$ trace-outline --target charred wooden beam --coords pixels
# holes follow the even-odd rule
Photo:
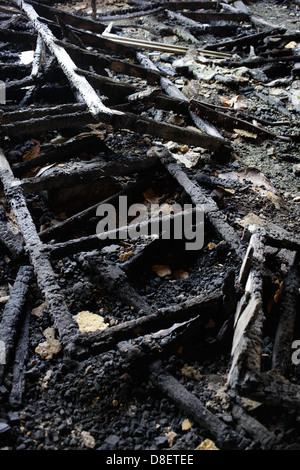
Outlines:
[[[54,274],[48,254],[43,251],[44,247],[38,236],[34,223],[28,209],[24,195],[19,180],[15,178],[9,165],[2,151],[0,153],[0,179],[3,185],[6,198],[13,212],[24,240],[25,249],[28,254],[36,276],[38,285],[48,305],[49,312],[60,337],[65,353],[68,354],[73,348],[72,338],[77,332],[77,328],[69,311],[63,295],[57,283],[56,275]]]
[[[23,48],[25,44],[27,46],[26,47],[35,45],[37,38],[37,34],[32,33],[23,31],[19,31],[3,29],[0,29],[0,41],[5,42],[18,43],[23,45]]]
[[[32,107],[28,106],[16,111],[5,112],[3,116],[1,121],[2,125],[11,124],[18,121],[22,122],[34,119],[42,118],[46,116],[61,115],[65,115],[69,113],[76,113],[86,111],[86,105],[83,103],[73,103],[69,104],[65,104],[59,105],[39,107]]]
[[[150,368],[150,376],[151,382],[170,398],[186,413],[203,428],[206,429],[220,447],[224,450],[236,447],[238,440],[239,442],[238,435],[230,427],[223,422],[210,411],[207,408],[195,395],[190,392],[177,380],[172,376],[161,369],[157,363],[154,363]]]
[[[105,69],[109,69],[118,74],[123,74],[139,78],[146,79],[149,84],[156,84],[159,80],[162,72],[150,70],[140,65],[103,54],[98,52],[88,51],[72,44],[65,43],[58,40],[56,42],[68,50],[69,54],[73,59],[75,61],[85,66],[92,66],[99,75],[103,75]]]
[[[23,323],[22,328],[16,349],[14,360],[12,367],[12,383],[9,398],[9,402],[12,408],[18,408],[22,405],[26,382],[25,378],[26,366],[26,362],[28,354],[29,341],[30,325],[30,310],[28,310]]]
[[[275,434],[271,432],[256,419],[244,410],[242,406],[237,405],[233,405],[232,409],[232,413],[233,417],[246,432],[253,437],[254,440],[261,450],[273,450],[280,447],[279,439]]]
[[[88,149],[90,157],[97,152],[108,150],[103,140],[96,135],[86,135],[84,136],[79,136],[75,137],[55,148],[45,152],[34,158],[15,165],[13,167],[13,172],[16,177],[20,177],[35,168],[42,167],[47,164],[58,163],[64,162],[77,157]]]
[[[207,44],[204,49],[216,50],[219,48],[230,50],[232,50],[234,47],[239,48],[250,45],[254,45],[253,46],[269,36],[272,36],[286,32],[284,28],[278,28],[272,29],[258,33],[253,34],[230,40],[222,41],[212,44]]]
[[[235,231],[226,221],[225,217],[218,207],[215,201],[211,198],[205,196],[198,185],[191,181],[187,175],[180,167],[177,163],[173,163],[173,158],[171,153],[164,147],[162,148],[153,148],[149,150],[148,155],[151,156],[157,155],[170,173],[186,191],[194,204],[202,206],[205,214],[205,216],[219,236],[229,243],[236,253],[239,258],[243,258],[245,250],[241,241]]]
[[[99,22],[89,18],[77,15],[52,6],[42,4],[34,1],[30,1],[31,4],[35,9],[39,15],[43,17],[51,20],[56,22],[56,17],[60,17],[65,24],[81,29],[85,30],[90,31],[97,34],[101,34],[106,27]]]
[[[189,12],[191,11],[182,10],[184,11],[180,11],[180,14],[195,21],[200,23],[205,22],[226,21],[230,22],[234,21],[236,22],[240,22],[249,20],[249,14],[240,12],[213,11],[195,11]]]
[[[67,169],[62,168],[56,169],[54,173],[33,178],[24,178],[21,183],[23,189],[25,193],[35,193],[43,190],[58,188],[64,186],[73,186],[74,184],[87,183],[99,179],[99,177],[112,176],[129,175],[136,172],[141,172],[153,167],[153,166],[158,160],[155,156],[148,158],[135,158],[124,161],[107,163],[103,161],[87,162],[80,168],[74,168],[71,174]]]
[[[167,328],[173,325],[190,319],[196,315],[206,317],[210,315],[214,312],[219,312],[222,304],[222,293],[218,292],[212,295],[204,295],[199,298],[195,298],[184,302],[178,305],[153,311],[153,307],[149,313],[142,316],[137,319],[124,322],[114,326],[110,327],[105,330],[85,334],[77,337],[74,344],[77,344],[91,354],[95,354],[115,347],[119,342],[138,337],[156,331],[163,328]]]
[[[133,307],[139,314],[143,313],[146,314],[151,311],[150,305],[139,295],[129,282],[125,273],[121,268],[113,264],[104,261],[98,251],[93,251],[93,252],[81,254],[78,259],[83,268],[84,269],[95,278],[101,280],[101,285],[111,293],[118,296],[121,299],[125,301],[128,305]]]
[[[93,87],[101,91],[103,95],[109,97],[112,104],[118,103],[129,95],[130,95],[138,91],[139,89],[138,87],[133,85],[120,82],[105,76],[94,73],[81,69],[77,69],[77,73],[86,77]]]
[[[4,212],[0,210],[0,240],[1,244],[5,247],[7,251],[13,258],[17,258],[21,256],[24,252],[23,242],[22,238],[19,233],[14,233],[12,229],[11,225]]]
[[[128,186],[112,196],[95,204],[77,213],[63,221],[60,222],[54,226],[46,229],[42,232],[39,235],[42,241],[46,242],[52,240],[62,240],[69,239],[71,234],[74,229],[79,230],[90,218],[95,218],[97,209],[100,204],[110,204],[117,208],[119,201],[119,196],[126,195],[128,199],[129,204],[133,203],[137,196],[146,186],[147,176],[142,179],[143,180]]]
[[[198,36],[204,34],[211,34],[217,36],[224,36],[228,35],[237,29],[237,24],[230,22],[225,23],[225,22],[217,24],[212,23],[208,24],[198,22],[195,18],[190,18],[180,13],[174,12],[167,9],[166,13],[170,20],[176,21],[178,23],[184,26],[195,35]]]
[[[60,66],[65,74],[71,85],[85,103],[93,116],[96,116],[100,113],[110,115],[113,113],[110,109],[103,105],[101,100],[85,78],[77,74],[75,70],[76,66],[63,47],[62,47],[55,43],[56,39],[48,27],[40,21],[39,16],[31,5],[22,0],[12,0],[27,16],[29,20],[33,23],[35,29],[51,52],[56,58]]]
[[[30,135],[35,135],[40,132],[45,131],[70,128],[83,128],[89,124],[95,124],[98,122],[103,122],[111,125],[114,129],[133,130],[140,135],[149,134],[159,138],[166,140],[176,141],[187,145],[198,146],[214,151],[223,147],[229,142],[222,138],[202,133],[196,129],[185,128],[163,122],[159,122],[152,119],[140,116],[127,112],[111,115],[104,112],[100,117],[99,112],[97,119],[87,111],[85,112],[78,112],[66,115],[62,115],[46,116],[42,118],[32,119],[29,121],[19,121],[9,124],[3,125],[0,131],[0,134],[12,136],[25,134]]]
[[[265,260],[265,233],[263,228],[253,225],[251,228],[252,233],[246,254],[241,267],[238,281],[245,290],[245,293],[238,303],[235,315],[234,334],[231,352],[232,358],[231,367],[228,376],[228,383],[230,387],[239,391],[251,390],[256,386],[260,379],[262,336],[264,316],[262,296],[263,286],[263,272]]]
[[[0,325],[0,335],[1,347],[4,348],[5,354],[5,362],[0,364],[0,382],[1,384],[7,369],[11,364],[16,346],[19,329],[27,299],[30,284],[33,278],[33,271],[31,266],[20,266],[13,288],[8,301],[5,306],[2,315]]]
[[[143,17],[147,15],[152,15],[158,13],[162,11],[162,7],[152,8],[152,5],[145,5],[145,7],[140,7],[122,10],[123,11],[117,10],[116,12],[112,11],[108,11],[107,14],[103,13],[97,15],[97,19],[103,23],[114,21],[114,22],[118,22],[127,21],[133,18],[138,18]],[[148,7],[150,9],[145,9]]]
[[[227,129],[233,130],[235,128],[248,130],[248,131],[268,138],[282,140],[286,141],[290,141],[292,139],[290,137],[277,135],[265,129],[241,119],[231,116],[225,113],[219,111],[199,101],[195,100],[190,100],[190,109],[200,116],[207,120],[223,127]]]

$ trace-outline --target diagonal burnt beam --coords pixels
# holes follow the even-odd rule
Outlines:
[[[81,100],[86,103],[88,109],[92,115],[96,116],[100,114],[112,115],[114,112],[105,106],[97,94],[86,79],[86,78],[80,75],[76,71],[76,66],[64,48],[56,43],[56,39],[49,28],[43,23],[41,21],[33,6],[22,0],[13,0],[11,1],[24,12],[32,23],[35,29],[43,41],[51,52],[56,58],[60,66],[73,88],[78,94]]]
[[[171,152],[164,147],[153,147],[148,152],[148,156],[156,157],[160,159],[169,172],[185,190],[189,195],[193,203],[202,205],[206,218],[212,225],[215,230],[234,250],[240,259],[243,259],[245,251],[241,240],[234,230],[227,222],[223,213],[219,209],[216,203],[212,198],[205,196],[198,184],[194,183],[182,169],[178,163],[175,163]]]
[[[25,197],[19,180],[15,178],[5,156],[1,149],[0,154],[0,179],[2,182],[6,199],[12,210],[24,240],[25,250],[28,254],[31,263],[34,269],[38,284],[40,289],[43,294],[48,305],[50,314],[57,330],[66,353],[67,355],[73,347],[72,339],[77,332],[77,328],[67,306],[64,296],[57,283],[57,279],[54,273],[47,253],[43,249],[44,245],[40,240],[30,213],[27,206]]]

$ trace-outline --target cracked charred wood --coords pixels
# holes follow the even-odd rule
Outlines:
[[[299,266],[299,256],[295,255],[295,260],[284,282],[282,297],[281,313],[278,324],[273,348],[272,359],[272,368],[280,371],[284,375],[291,364],[292,348],[296,323],[297,311],[299,300],[300,279]]]
[[[91,47],[96,49],[100,52],[112,55],[118,55],[125,58],[134,58],[135,54],[135,49],[125,44],[119,44],[112,41],[106,38],[102,35],[92,33],[86,30],[82,30],[74,27],[69,26],[68,28],[71,30],[73,35],[76,35],[81,42],[86,47]],[[55,36],[58,36],[60,33],[60,28],[57,24],[47,20],[46,21],[53,32],[55,32]],[[56,38],[56,44],[61,44],[60,40]],[[61,42],[66,45],[69,43]]]
[[[25,389],[25,380],[26,362],[28,353],[29,341],[30,317],[30,310],[28,310],[23,323],[22,328],[16,349],[14,360],[12,367],[12,383],[9,397],[9,401],[10,405],[14,408],[19,408],[22,404],[23,396]]]
[[[141,172],[153,167],[157,160],[154,155],[152,158],[133,158],[128,161],[115,162],[95,161],[89,161],[87,162],[79,168],[73,168],[72,172],[65,168],[56,168],[55,171],[48,175],[43,175],[33,178],[24,178],[21,183],[23,189],[25,193],[36,192],[49,189],[58,188],[62,186],[74,186],[75,184],[88,183],[101,177],[121,176],[125,174],[129,175],[136,172]]]
[[[130,306],[134,307],[137,312],[147,314],[151,309],[150,305],[139,295],[129,282],[126,275],[122,269],[114,264],[103,261],[97,250],[86,254],[79,255],[78,259],[84,269],[95,277],[100,280],[101,283],[107,290],[126,302]]]
[[[77,28],[93,32],[97,34],[101,34],[106,27],[99,22],[89,18],[81,16],[47,5],[33,1],[30,2],[40,16],[55,21],[57,16],[66,24]]]
[[[69,114],[45,115],[39,118],[33,118],[29,120],[21,121],[17,121],[1,126],[0,134],[3,135],[14,136],[25,135],[37,135],[42,132],[51,130],[68,129],[72,128],[77,129],[83,129],[89,124],[94,124],[97,122],[88,110],[82,111],[83,112],[78,111]],[[110,122],[110,118],[108,114],[104,114],[101,120],[103,122]]]
[[[251,396],[255,399],[262,402],[266,405],[271,407],[280,406],[285,409],[300,409],[300,386],[292,383],[289,379],[286,379],[278,370],[274,369],[260,374],[260,379],[256,385],[251,391]]]
[[[2,383],[7,369],[11,364],[12,362],[22,317],[26,305],[27,297],[31,281],[33,280],[33,270],[31,266],[21,266],[19,270],[13,286],[13,289],[3,311],[0,324],[0,337],[1,345],[4,349],[5,359],[0,365],[0,383]]]
[[[247,433],[251,435],[260,445],[262,450],[267,450],[279,448],[279,441],[276,435],[271,432],[256,419],[249,414],[240,406],[236,404],[232,406],[232,413],[233,417]]]
[[[77,230],[87,223],[88,220],[95,219],[96,211],[100,204],[110,204],[117,208],[119,201],[119,195],[127,195],[129,205],[133,203],[138,193],[141,193],[145,186],[147,179],[146,175],[142,180],[127,187],[126,187],[117,193],[104,200],[102,200],[95,204],[68,218],[52,227],[49,227],[39,234],[41,240],[45,242],[55,239],[56,240],[65,240],[70,237],[73,230]]]
[[[213,1],[197,0],[192,0],[188,2],[188,9],[191,10],[211,9],[213,10],[217,8],[217,2]],[[187,5],[186,1],[171,1],[173,2],[166,1],[168,2],[163,2],[158,4],[164,9],[168,9],[174,11],[182,10],[186,9]]]
[[[243,259],[245,250],[240,239],[233,228],[226,222],[226,218],[219,209],[215,201],[211,198],[205,196],[198,185],[191,181],[187,175],[180,167],[177,163],[173,163],[173,158],[171,153],[165,148],[153,148],[148,151],[148,155],[151,156],[157,155],[170,173],[186,191],[192,199],[193,203],[202,205],[206,218],[211,224],[216,232],[226,241],[227,241],[239,257]]]
[[[154,386],[159,388],[164,393],[168,396],[186,413],[201,426],[205,428],[209,433],[224,450],[232,448],[236,446],[238,441],[240,440],[236,432],[232,431],[232,429],[213,414],[195,395],[190,392],[176,379],[161,369],[158,363],[155,363],[150,366],[150,379]]]
[[[10,223],[5,214],[1,209],[0,211],[0,240],[1,244],[5,247],[8,253],[14,258],[19,258],[24,252],[23,241],[21,236],[19,233],[15,234],[10,226]]]
[[[37,32],[53,55],[55,56],[61,68],[65,74],[71,85],[81,98],[86,104],[91,114],[94,116],[101,114],[106,114],[111,115],[113,112],[103,104],[101,100],[85,78],[79,75],[75,72],[76,66],[63,47],[62,47],[55,43],[56,39],[49,28],[41,22],[38,15],[32,6],[22,0],[12,0],[27,16],[32,23]]]
[[[66,40],[82,48],[84,48],[85,47],[83,43],[76,33],[74,33],[72,29],[64,23],[62,19],[58,16],[57,15],[56,19],[59,26],[60,27],[63,40],[63,42]]]
[[[137,319],[126,321],[115,326],[110,327],[105,330],[94,332],[79,336],[75,340],[75,344],[82,347],[83,349],[88,350],[90,354],[97,354],[115,347],[119,342],[124,341],[157,331],[163,328],[168,328],[174,325],[174,323],[180,323],[195,317],[195,315],[209,319],[212,314],[219,312],[222,307],[222,292],[217,292],[212,295],[203,295],[199,298],[194,298],[181,303],[180,305],[175,305],[155,311],[152,309],[146,314]]]
[[[116,73],[120,73],[139,78],[146,79],[148,83],[153,85],[158,83],[160,79],[161,73],[160,71],[149,70],[148,68],[131,62],[131,63],[96,52],[85,50],[77,46],[73,45],[57,40],[57,44],[60,44],[68,50],[70,55],[76,62],[81,64],[84,66],[93,66],[94,69],[98,74],[103,76],[105,69],[109,69]]]
[[[40,107],[33,108],[28,106],[16,111],[5,112],[2,119],[2,124],[11,124],[15,122],[22,121],[20,122],[41,118],[46,116],[59,115],[65,115],[69,113],[75,113],[79,112],[86,111],[86,105],[82,103],[74,103],[70,104],[65,104],[59,105]]]
[[[87,150],[88,147],[91,156],[94,154],[107,150],[107,148],[102,139],[95,135],[90,135],[82,136],[73,137],[70,141],[64,143],[59,146],[44,153],[34,158],[15,165],[13,167],[13,172],[16,177],[21,177],[31,170],[38,167],[42,167],[47,164],[58,163],[64,162],[76,157]]]
[[[34,223],[29,212],[23,192],[19,180],[15,178],[5,156],[1,150],[0,155],[0,176],[4,189],[5,195],[15,217],[24,240],[25,251],[27,252],[35,273],[39,287],[48,305],[50,315],[57,330],[64,349],[66,354],[69,354],[73,347],[72,338],[77,332],[77,328],[69,311],[63,295],[57,283],[57,279],[52,267],[47,253],[43,252],[44,247],[38,236]]]

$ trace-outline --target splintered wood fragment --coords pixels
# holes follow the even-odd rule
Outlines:
[[[27,299],[30,284],[33,278],[33,271],[31,266],[21,266],[19,270],[13,286],[13,288],[8,301],[5,305],[2,315],[0,325],[0,337],[1,347],[4,348],[5,356],[5,360],[0,362],[0,383],[2,383],[5,372],[12,362],[23,314]]]
[[[68,309],[64,296],[57,283],[57,279],[52,267],[48,254],[43,249],[44,247],[38,236],[33,220],[27,206],[25,197],[19,180],[15,178],[5,156],[1,149],[0,154],[0,179],[3,185],[6,198],[8,203],[12,210],[24,240],[25,250],[28,254],[36,276],[38,285],[42,292],[48,305],[50,314],[53,322],[58,332],[66,354],[70,353],[73,347],[72,337],[77,333],[77,329],[71,314]]]
[[[118,297],[126,302],[130,306],[134,307],[139,312],[147,313],[151,311],[150,305],[139,295],[129,282],[126,275],[122,269],[114,264],[103,261],[97,250],[89,253],[80,255],[78,259],[84,269],[93,274],[97,278],[101,279],[101,284],[110,292],[114,295],[118,295]]]
[[[71,85],[80,97],[80,99],[84,101],[92,115],[97,116],[99,113],[111,115],[113,111],[106,107],[86,79],[76,73],[76,66],[64,48],[55,42],[56,39],[49,28],[40,20],[38,15],[32,6],[23,0],[12,0],[14,4],[18,6],[27,16],[32,23],[34,27],[39,34],[43,41],[51,52],[56,58],[59,64],[69,81]]]
[[[28,354],[29,339],[30,317],[30,310],[28,309],[23,325],[21,333],[17,344],[15,356],[12,368],[12,384],[9,397],[9,402],[12,408],[19,408],[22,404],[25,387],[25,380],[26,362]]]
[[[263,271],[265,259],[265,244],[266,236],[263,228],[253,225],[251,229],[252,234],[247,251],[240,270],[239,281],[243,283],[245,293],[238,303],[235,315],[234,326],[234,334],[231,351],[232,358],[232,362],[228,377],[228,385],[234,389],[246,389],[250,388],[259,381],[260,375],[262,340],[262,335],[264,319],[263,302],[262,298],[263,290]]]
[[[180,323],[195,317],[197,315],[208,319],[213,312],[218,312],[222,307],[222,291],[212,294],[206,295],[186,301],[178,305],[175,305],[155,311],[152,306],[151,312],[137,319],[123,322],[115,326],[110,327],[105,330],[85,334],[77,337],[75,343],[87,351],[87,354],[97,354],[115,347],[120,341],[124,341],[166,328],[172,327],[175,323]]]
[[[23,122],[32,119],[36,119],[41,118],[46,116],[57,115],[62,115],[71,114],[79,112],[86,111],[86,105],[83,103],[73,103],[71,104],[66,104],[50,106],[38,107],[34,108],[29,106],[23,108],[16,111],[5,112],[2,119],[2,124],[11,124],[18,121]]]
[[[175,378],[158,367],[158,365],[154,363],[150,368],[150,378],[151,382],[176,403],[193,421],[198,423],[202,427],[206,429],[214,438],[217,443],[223,450],[233,448],[237,445],[238,435],[228,426],[210,411],[195,395],[190,392]]]
[[[299,257],[295,255],[295,261],[290,270],[287,277],[284,282],[282,297],[281,315],[278,324],[274,344],[272,358],[272,368],[281,371],[283,375],[291,364],[292,350],[297,313],[297,307],[299,300],[300,284],[299,261]]]

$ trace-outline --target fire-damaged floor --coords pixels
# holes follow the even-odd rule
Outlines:
[[[66,2],[10,0],[0,2],[0,78],[1,82],[0,171],[0,438],[1,450],[102,450],[125,451],[264,450],[296,450],[300,448],[300,330],[299,317],[300,177],[299,132],[300,88],[299,1],[127,1]],[[151,215],[164,214],[157,233],[152,218],[141,226],[135,215],[144,208]],[[175,208],[179,208],[185,229],[179,235]]]

